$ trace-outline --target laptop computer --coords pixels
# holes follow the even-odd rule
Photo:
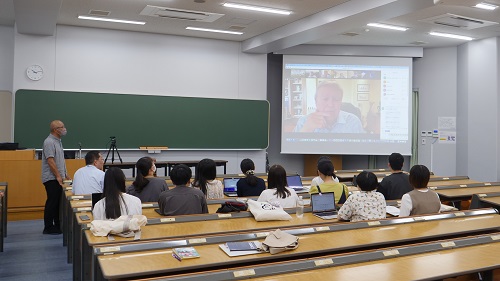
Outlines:
[[[225,178],[223,179],[224,191],[224,195],[228,196],[229,197],[237,197],[237,183],[239,180],[239,178]]]
[[[296,191],[300,191],[304,189],[303,186],[301,179],[302,178],[298,175],[294,175],[290,176],[287,176],[287,179],[288,187],[293,189]]]
[[[312,214],[322,219],[333,219],[337,218],[337,211],[335,201],[335,197],[334,192],[330,192],[326,193],[311,194],[311,200]]]
[[[92,211],[94,207],[97,202],[102,199],[102,193],[92,193]]]

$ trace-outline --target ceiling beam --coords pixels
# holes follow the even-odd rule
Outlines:
[[[15,0],[14,2],[15,22],[18,33],[22,34],[26,34],[50,36],[54,35],[60,8],[62,4],[62,0]]]
[[[378,22],[393,18],[426,8],[434,6],[434,0],[372,0],[368,1],[364,0],[352,0],[313,15],[249,39],[242,42],[242,51],[249,53],[270,53],[274,51],[281,50],[313,41],[319,39],[329,37],[334,34],[340,34],[350,30],[354,27],[359,27],[359,22],[366,24],[370,22]]]

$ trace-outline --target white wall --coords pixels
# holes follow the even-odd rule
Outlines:
[[[14,63],[14,28],[0,25],[0,90],[12,91],[12,86],[13,74],[12,70]]]
[[[414,59],[413,70],[413,87],[419,89],[419,107],[418,132],[425,131],[431,131],[438,128],[438,117],[457,117],[457,47],[448,47],[446,48],[432,48],[424,49],[424,57]],[[456,175],[456,145],[433,143],[436,139],[425,137],[426,145],[421,144],[422,137],[418,137],[418,163],[425,165],[437,175],[448,176]],[[432,151],[432,162],[431,159],[431,149]]]
[[[264,100],[266,99],[266,55],[246,54],[241,52],[239,43],[219,40],[203,39],[143,33],[63,26],[57,26],[56,36],[35,36],[15,34],[14,89],[31,89],[136,94]],[[265,170],[265,151],[171,151],[151,155],[159,160],[198,160],[206,157],[217,159],[228,160],[228,173],[238,173],[240,160],[247,157],[254,159],[258,173]],[[29,81],[25,75],[26,66],[37,63],[44,68],[44,78],[37,82]],[[145,153],[136,151],[121,153],[124,161],[135,161]]]
[[[483,181],[498,181],[500,175],[498,162],[499,152],[498,134],[500,125],[498,118],[499,97],[500,93],[498,79],[500,72],[500,59],[499,55],[500,43],[500,38],[490,38],[482,40],[473,41],[459,47],[459,60],[458,68],[460,80],[458,80],[460,108],[458,114],[461,121],[459,131],[468,145],[460,146],[456,160],[461,163],[459,167],[466,172],[473,179]]]

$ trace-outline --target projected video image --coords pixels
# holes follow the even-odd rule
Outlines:
[[[282,117],[282,153],[299,153],[364,154],[387,155],[393,152],[410,153],[411,143],[410,135],[411,129],[411,58],[314,56],[284,56],[283,68]]]
[[[284,131],[289,132],[348,133],[365,133],[380,134],[380,92],[381,88],[380,71],[368,70],[364,71],[330,70],[301,70],[291,69],[289,78],[285,78],[283,117],[285,126]]]

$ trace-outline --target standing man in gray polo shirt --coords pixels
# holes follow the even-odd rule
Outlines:
[[[69,180],[67,173],[61,137],[67,134],[67,131],[62,121],[58,120],[55,120],[50,123],[50,133],[43,143],[42,160],[42,181],[45,187],[47,195],[47,198],[44,211],[44,226],[43,234],[61,234],[59,215],[59,207],[62,190],[63,180],[65,179]]]

